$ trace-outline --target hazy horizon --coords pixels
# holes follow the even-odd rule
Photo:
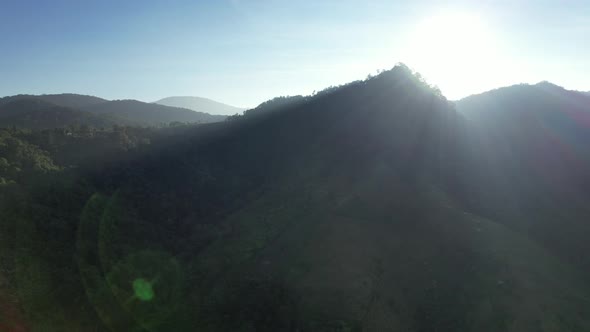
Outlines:
[[[375,1],[367,6],[355,1],[302,2],[295,4],[284,1],[225,1],[213,3],[177,1],[174,6],[153,1],[133,1],[122,3],[110,1],[84,5],[75,1],[60,0],[46,3],[31,1],[3,1],[0,12],[0,25],[6,47],[0,55],[0,71],[4,79],[0,84],[0,95],[68,93],[88,94],[108,99],[134,99],[151,102],[170,96],[199,96],[246,109],[275,96],[301,94],[306,95],[329,86],[364,78],[379,69],[388,69],[402,61],[422,75],[452,100],[503,86],[521,83],[533,84],[546,80],[572,90],[590,91],[589,63],[590,45],[578,43],[590,34],[590,3],[572,0],[566,4],[532,1],[470,3],[464,0],[445,4],[436,1],[420,1],[404,4]]]

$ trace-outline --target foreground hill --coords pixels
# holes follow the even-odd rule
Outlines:
[[[23,313],[32,329],[72,331],[279,331],[590,331],[590,294],[587,249],[588,192],[564,182],[570,190],[559,191],[546,182],[522,149],[531,143],[528,136],[509,131],[514,141],[507,147],[497,140],[513,118],[482,114],[484,118],[497,119],[483,132],[484,123],[456,112],[453,104],[401,65],[372,78],[330,89],[308,97],[278,98],[229,121],[185,129],[127,161],[104,167],[98,164],[83,171],[81,178],[60,177],[27,189],[11,187],[0,220],[19,221],[3,223],[0,262],[4,262]]]
[[[180,96],[176,97],[170,97],[164,98],[153,103],[167,106],[184,108],[199,112],[203,112],[216,115],[233,115],[244,111],[244,109],[221,103],[207,98],[187,96]]]

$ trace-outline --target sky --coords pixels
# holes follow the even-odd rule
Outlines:
[[[205,97],[239,107],[251,107],[277,96],[304,94],[363,78],[401,62],[418,72],[431,84],[438,86],[446,97],[453,100],[502,86],[547,80],[570,89],[590,91],[590,0],[407,1],[293,0],[217,0],[213,1],[183,0],[0,0],[0,95],[58,93],[82,93],[112,99],[136,99],[149,102],[168,96],[188,95]]]

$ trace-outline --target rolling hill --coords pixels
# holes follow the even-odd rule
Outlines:
[[[370,80],[354,83],[255,118],[244,117],[242,125],[220,139],[213,139],[197,149],[168,156],[173,160],[179,155],[195,155],[193,165],[204,158],[208,177],[217,180],[200,185],[221,196],[208,195],[204,208],[233,211],[219,221],[228,228],[227,235],[217,238],[202,251],[189,275],[199,275],[195,291],[211,309],[195,320],[213,319],[217,330],[228,331],[244,326],[255,326],[256,330],[281,330],[298,329],[313,331],[347,330],[370,331],[515,331],[588,329],[588,285],[584,280],[588,273],[588,260],[577,254],[587,249],[584,233],[588,234],[588,190],[572,182],[563,183],[568,190],[554,186],[538,167],[547,155],[559,156],[559,147],[550,146],[542,155],[526,155],[524,150],[545,134],[542,127],[520,137],[512,117],[519,113],[506,110],[500,100],[476,121],[455,113],[451,104],[400,67]],[[576,103],[561,95],[554,96],[555,88],[540,85],[531,105]],[[193,166],[182,166],[169,173],[166,165],[179,165],[177,161],[159,161],[156,173],[186,174],[180,178],[190,177]],[[177,220],[197,220],[210,213],[186,206]],[[162,180],[155,188],[184,188],[173,176]],[[172,209],[159,212],[149,210],[154,222],[172,215]],[[254,192],[252,201],[236,203],[235,193]],[[186,197],[197,188],[189,184],[174,197]],[[566,174],[578,168],[566,162],[559,174]],[[229,322],[209,316],[214,312],[234,318]],[[526,100],[528,93],[518,91],[516,100]],[[154,204],[167,194],[155,194]],[[490,126],[489,131],[478,131],[481,126]],[[506,117],[494,114],[506,111]]]
[[[14,100],[0,104],[0,127],[16,127],[34,129],[48,129],[72,126],[78,126],[85,125],[97,128],[110,128],[119,121],[67,107],[56,105],[36,98],[28,99],[24,98],[15,98]]]
[[[215,115],[232,115],[243,112],[244,109],[224,104],[207,98],[188,96],[179,96],[175,97],[169,97],[161,99],[153,103],[157,104],[174,107],[184,108],[199,112],[203,112]]]
[[[35,327],[59,327],[65,331],[100,325],[102,330],[199,331],[581,331],[590,330],[590,261],[587,256],[590,213],[588,187],[577,181],[589,175],[584,158],[568,159],[571,146],[560,142],[559,128],[580,128],[570,139],[584,138],[588,129],[581,120],[578,96],[549,84],[510,87],[471,97],[454,105],[402,65],[366,80],[354,82],[306,97],[279,98],[231,120],[179,131],[173,139],[159,143],[131,159],[107,167],[96,165],[74,184],[39,186],[28,201],[18,200],[4,211],[4,220],[20,220],[12,238],[23,239],[15,249],[2,250],[28,265],[15,271],[22,306],[35,313],[29,323]],[[30,272],[43,270],[42,278]],[[64,322],[58,317],[76,317]]]
[[[159,105],[132,100],[120,100],[110,101],[96,97],[72,94],[59,94],[55,95],[19,95],[0,98],[0,126],[13,126],[35,129],[64,127],[74,125],[86,125],[98,128],[109,128],[113,125],[158,126],[163,124],[167,125],[172,122],[191,123],[210,123],[224,120],[225,116],[192,111],[187,109]]]
[[[574,253],[586,249],[585,236],[590,230],[590,225],[584,221],[588,212],[587,203],[590,198],[588,187],[590,183],[590,149],[586,143],[590,138],[590,97],[575,91],[570,91],[546,81],[535,85],[519,85],[497,89],[483,94],[468,97],[456,103],[458,109],[467,119],[470,140],[465,149],[473,151],[471,161],[462,164],[463,181],[470,189],[465,201],[496,220],[525,232],[572,264],[576,265],[586,273],[590,273],[590,262]]]
[[[172,107],[142,102],[134,100],[115,100],[89,106],[81,109],[94,114],[112,116],[123,119],[135,125],[154,125],[167,124],[170,122],[194,122],[203,123],[216,122],[224,120],[226,116],[220,115],[212,115],[207,113],[197,112],[184,108]]]
[[[230,331],[251,325],[255,330],[354,331],[472,331],[489,330],[516,331],[590,329],[589,287],[584,278],[590,274],[589,260],[577,254],[588,249],[584,234],[589,234],[588,187],[578,181],[588,175],[588,170],[562,157],[560,145],[549,145],[552,133],[539,126],[518,130],[514,118],[545,106],[544,111],[535,113],[538,118],[553,122],[555,108],[564,121],[581,112],[577,96],[552,85],[542,84],[514,93],[518,110],[511,111],[499,96],[494,108],[481,109],[480,118],[473,120],[461,106],[458,114],[452,104],[402,66],[367,80],[351,83],[310,97],[280,100],[271,112],[257,111],[226,125],[222,134],[196,138],[155,160],[138,162],[131,167],[138,177],[123,185],[127,207],[153,228],[161,220],[170,220],[157,234],[171,234],[159,244],[175,257],[182,257],[186,249],[192,255],[180,263],[187,276],[195,276],[189,289],[202,306],[188,327],[166,321],[177,329],[197,329],[206,325],[217,331]],[[559,161],[544,169],[552,154]],[[584,137],[584,122],[575,122],[582,127],[576,138]],[[200,246],[193,241],[197,237],[207,244]],[[168,174],[155,179],[147,174]],[[124,198],[111,196],[112,203]],[[572,125],[558,122],[557,127]]]
[[[40,100],[59,106],[71,108],[76,109],[106,102],[107,100],[97,97],[85,95],[73,94],[65,93],[63,94],[56,94],[34,95],[19,95],[11,96],[0,98],[0,105],[13,101],[23,99],[35,99]]]
[[[586,167],[590,162],[590,148],[585,144],[590,138],[590,97],[575,91],[571,91],[547,82],[532,85],[519,85],[497,89],[483,94],[468,97],[456,103],[457,108],[471,123],[470,128],[478,133],[479,141],[489,150],[486,157],[496,159],[491,163],[492,159],[488,160],[488,165],[494,164],[498,167],[511,164],[518,159],[523,172],[532,170],[543,174],[544,179],[536,183],[552,182],[555,190],[559,187],[565,190],[585,191],[584,187],[588,182]]]

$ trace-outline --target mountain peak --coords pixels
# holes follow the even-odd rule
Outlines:
[[[534,85],[535,87],[544,88],[556,89],[565,90],[563,87],[548,81],[545,80],[540,82]]]

